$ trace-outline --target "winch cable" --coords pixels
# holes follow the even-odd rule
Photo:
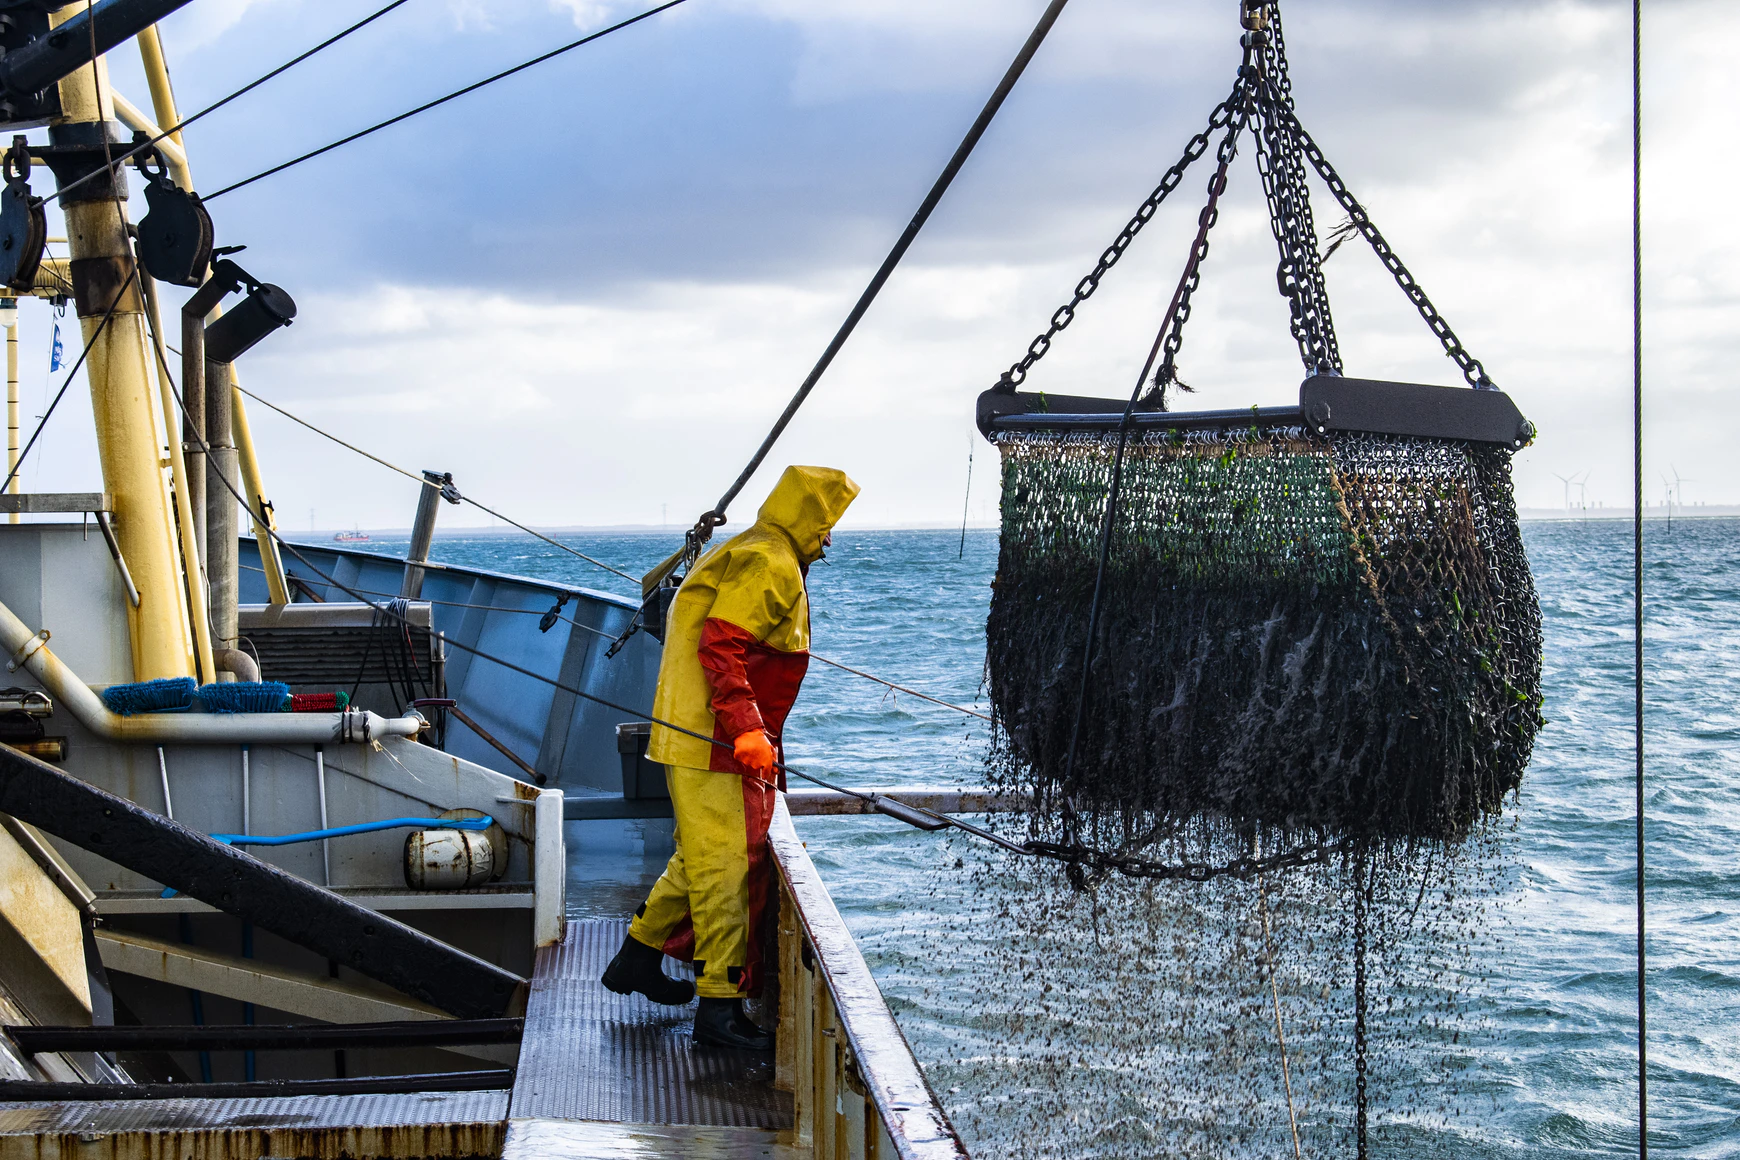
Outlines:
[[[237,390],[295,423],[359,455],[420,484],[424,483],[423,477],[359,447],[315,425],[245,388],[238,385]],[[461,500],[540,540],[620,577],[639,583],[637,578],[514,520],[462,493]],[[811,658],[895,690],[961,713],[990,721],[990,716],[977,710],[958,705],[811,652]],[[578,627],[613,640],[615,636],[565,617],[561,617]],[[537,610],[495,609],[499,611],[537,613]],[[469,608],[496,606],[456,605]],[[444,604],[453,602],[431,601]],[[389,596],[393,594],[374,593]]]
[[[347,441],[303,419],[244,387],[236,385],[237,390],[293,422],[357,454],[422,485],[428,484],[423,476],[390,462]],[[638,578],[531,528],[461,492],[460,500],[521,531],[601,569],[638,584]]]
[[[1640,1160],[1648,1160],[1648,1082],[1646,960],[1645,747],[1643,451],[1643,378],[1642,185],[1641,0],[1632,0],[1632,241],[1633,383],[1633,491],[1634,673],[1636,962],[1638,1144]]]
[[[953,828],[1017,854],[1073,863],[1088,861],[1096,872],[1115,870],[1133,877],[1203,881],[1225,876],[1249,879],[1260,873],[1327,861],[1340,847],[1315,845],[1263,859],[1247,857],[1216,865],[1197,863],[1164,864],[1032,840],[1019,843],[961,818],[902,802],[886,795],[849,788],[779,761],[774,768],[786,774],[863,802],[874,811],[925,831]],[[447,645],[588,702],[643,720],[649,719],[639,710],[560,681],[463,642],[448,637]],[[297,559],[309,572],[385,617],[410,625],[407,617],[386,605],[378,604],[319,568],[274,528],[265,530],[279,547]],[[658,718],[651,718],[650,722],[722,749],[730,749],[732,744]],[[218,478],[239,503],[246,502],[233,484],[221,474]],[[196,433],[193,440],[209,453],[209,445]],[[180,402],[179,386],[170,378],[171,391]],[[152,338],[161,351],[161,342],[153,327]]]
[[[127,289],[133,284],[133,277],[123,280],[105,311],[98,325],[84,345],[77,359],[26,443],[19,453],[16,461],[0,486],[0,492],[5,492],[23,466],[27,458],[97,341],[106,329]]]
[[[993,720],[990,715],[975,709],[944,700],[823,656],[812,651],[807,654],[810,659],[884,686],[898,693],[903,693],[929,703],[989,722]],[[521,615],[547,616],[550,612],[533,608],[517,608],[495,605],[440,600],[424,597],[420,601],[437,606]],[[572,617],[558,614],[556,619],[606,640],[615,640],[617,635],[583,623]],[[349,590],[372,596],[394,598],[396,593],[360,588],[354,588]],[[239,567],[264,574],[264,568],[240,563]]]
[[[409,0],[394,0],[385,6],[217,101],[171,126],[161,128],[157,135],[133,147],[127,152],[108,161],[106,168],[97,169],[60,187],[56,192],[41,199],[44,204],[60,199],[66,194],[106,172],[113,172],[115,167],[150,150],[160,142],[178,134],[181,130],[226,105],[405,4]]]
[[[682,4],[687,0],[669,0],[661,4],[516,65],[325,145],[226,186],[202,198],[207,202],[281,172],[505,79]]]
[[[845,344],[934,211],[1060,15],[1068,0],[1051,0],[1042,15],[936,181],[815,364],[738,477],[730,485],[712,509],[702,514],[688,536],[691,554],[710,538],[714,528],[725,524],[728,507],[747,484]]]
[[[569,685],[452,638],[445,638],[448,645],[588,701],[628,714],[632,717],[640,716],[639,711]],[[311,572],[329,585],[346,593],[367,606],[378,616],[410,626],[409,618],[389,604],[380,604],[367,598],[366,592],[344,584],[315,565],[275,529],[267,528],[268,535],[283,549],[289,552]],[[909,810],[918,809],[898,802],[891,806],[876,804],[885,800],[879,795],[848,789],[780,763],[781,770],[829,789],[855,797],[876,807],[879,812],[889,813],[890,809]],[[835,662],[816,657],[826,663],[939,705],[976,716],[985,716],[976,711],[955,705]],[[967,830],[1012,849],[1028,852],[1004,838],[961,821],[928,811],[920,811],[947,825]],[[655,718],[651,721],[723,748],[731,748],[730,744]],[[171,376],[166,379],[178,403],[185,407],[178,385]],[[227,489],[242,502],[246,502],[226,478],[219,477]],[[152,327],[152,338],[161,358],[163,352],[160,337]],[[210,448],[197,433],[193,438],[206,451]],[[392,468],[385,460],[376,460]],[[902,817],[897,812],[890,816]]]

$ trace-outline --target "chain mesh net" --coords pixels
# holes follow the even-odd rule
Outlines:
[[[1461,840],[1518,787],[1540,722],[1540,617],[1515,514],[1507,449],[1481,443],[1253,427],[1199,431],[1147,430],[1129,435],[1100,608],[1095,656],[1072,774],[1067,757],[1082,686],[1083,647],[1118,436],[1113,432],[1006,432],[998,435],[1003,461],[1001,553],[988,625],[987,672],[999,732],[995,777],[1033,794],[1035,833],[1104,859],[1129,859],[1190,829],[1212,836],[1244,835],[1298,848]]]

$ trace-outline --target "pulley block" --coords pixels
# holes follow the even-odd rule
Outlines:
[[[194,288],[204,282],[212,255],[213,241],[213,223],[198,194],[179,187],[170,179],[166,163],[157,151],[153,150],[139,157],[139,168],[146,178],[145,195],[149,210],[138,226],[138,256],[146,271],[159,282]]]
[[[0,283],[13,290],[28,290],[33,287],[46,244],[47,234],[46,213],[41,202],[32,196],[28,181],[31,167],[29,149],[23,136],[18,134],[5,155],[3,168],[6,184],[0,194]]]

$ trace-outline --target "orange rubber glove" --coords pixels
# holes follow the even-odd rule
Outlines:
[[[766,780],[771,780],[774,772],[775,756],[773,747],[765,731],[759,728],[746,731],[734,738],[733,754],[737,761]]]

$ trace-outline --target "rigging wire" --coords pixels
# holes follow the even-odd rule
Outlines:
[[[1068,0],[1052,0],[916,212],[810,372],[745,467],[712,509],[702,515],[691,535],[705,542],[714,527],[724,524],[726,510],[754,474],[833,361],[883,287],[954,180],[1061,13]]]
[[[115,167],[149,150],[160,142],[175,135],[183,129],[306,60],[408,2],[408,0],[393,0],[383,7],[210,105],[167,128],[162,128],[158,134],[108,162],[105,169],[97,169],[60,187],[56,192],[41,199],[44,204],[60,199],[69,192],[96,178],[101,173],[114,171]]]
[[[849,788],[781,762],[775,762],[776,770],[861,801],[877,811],[929,829],[951,827],[1019,855],[1048,858],[1073,864],[1090,861],[1096,870],[1116,869],[1133,876],[1203,881],[1222,876],[1249,878],[1266,870],[1292,867],[1323,860],[1337,852],[1337,847],[1310,847],[1288,851],[1267,859],[1243,858],[1218,866],[1196,863],[1172,866],[1131,858],[1083,851],[1034,840],[1019,843],[959,817],[908,804],[875,793]],[[550,677],[450,637],[446,643],[473,656],[595,704],[642,719],[641,711]],[[376,604],[316,566],[276,529],[266,528],[267,534],[315,575],[384,616],[407,624],[406,618],[388,605]],[[731,743],[652,717],[651,722],[719,748],[728,748]],[[220,475],[219,480],[239,502],[246,502],[229,480]],[[152,325],[150,335],[162,358],[160,338]],[[169,377],[171,391],[180,402],[179,386]],[[210,452],[201,435],[194,439]]]
[[[75,377],[84,364],[94,345],[108,326],[122,297],[134,279],[130,277],[121,283],[98,325],[86,342],[80,354],[23,448],[19,453],[17,460],[0,486],[0,493],[6,489],[19,472]]]
[[[325,145],[226,186],[202,198],[207,202],[276,174],[504,79],[682,4],[686,0],[668,0],[666,2],[479,81],[473,83]]]
[[[993,720],[989,715],[974,709],[946,701],[812,652],[806,654],[811,659],[936,705],[987,721]],[[445,607],[513,614],[544,616],[548,612],[533,608],[517,608],[494,605],[439,600],[425,597],[424,602]],[[616,635],[580,622],[574,618],[558,614],[557,620],[607,640],[616,640]],[[348,591],[393,599],[398,594],[362,588],[354,588]],[[253,565],[239,564],[243,568],[264,574],[264,569]]]
[[[1646,960],[1645,763],[1643,446],[1642,209],[1642,129],[1641,56],[1642,0],[1632,0],[1632,246],[1633,370],[1633,501],[1635,808],[1635,843],[1638,1150],[1640,1160],[1648,1160],[1648,1086]]]
[[[358,447],[331,433],[320,428],[247,389],[238,385],[235,389],[274,411],[313,432],[347,449],[422,485],[427,485],[422,474],[412,472]],[[639,578],[564,544],[513,519],[469,496],[461,493],[460,500],[546,543],[626,580],[639,584]]]

